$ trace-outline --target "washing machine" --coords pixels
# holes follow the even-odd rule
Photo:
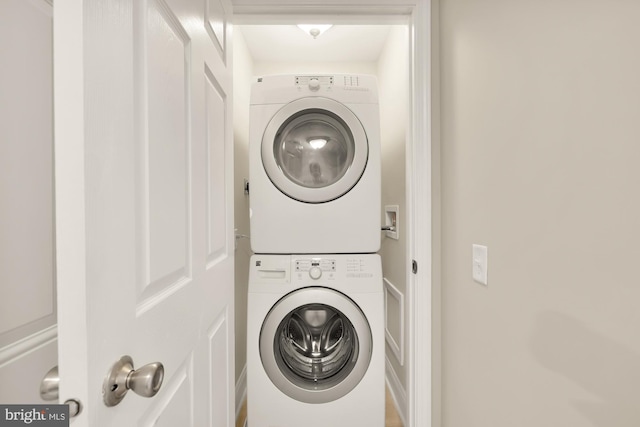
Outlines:
[[[383,291],[380,257],[376,254],[342,255],[254,255],[251,259],[248,299],[247,340],[247,410],[249,427],[383,427],[385,422]]]
[[[380,213],[381,183],[379,111],[376,77],[361,75],[279,75],[261,77],[252,85],[250,112],[250,210],[251,248],[256,253],[376,253],[380,246]]]

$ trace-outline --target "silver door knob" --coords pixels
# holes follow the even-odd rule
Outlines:
[[[59,385],[60,381],[58,369],[58,366],[53,366],[46,374],[42,380],[40,386],[40,395],[43,400],[48,401],[58,400],[59,396]]]
[[[58,400],[59,396],[59,388],[60,380],[58,366],[55,366],[49,370],[41,381],[40,390],[40,395],[43,400],[50,401]],[[69,417],[76,417],[82,410],[82,405],[80,401],[76,399],[68,399],[63,403],[69,405]]]
[[[164,368],[161,362],[156,362],[148,364],[136,370],[133,367],[133,362],[130,356],[123,356],[120,360],[116,362],[108,373],[103,384],[103,400],[106,406],[111,407],[120,403],[128,391],[132,390],[137,394],[144,397],[154,397],[160,389],[164,378]]]

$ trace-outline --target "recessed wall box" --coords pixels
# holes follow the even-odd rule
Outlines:
[[[387,237],[398,240],[399,238],[399,205],[386,205],[385,208],[385,232]]]

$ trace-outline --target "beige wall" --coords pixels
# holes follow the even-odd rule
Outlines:
[[[619,0],[544,1],[524,0],[441,0],[442,223],[443,339],[443,426],[448,427],[541,427],[635,427],[639,425],[638,392],[640,381],[640,283],[636,269],[640,255],[640,53],[640,2]],[[471,280],[471,243],[486,244],[489,249],[489,284],[487,288]]]
[[[250,91],[253,73],[253,63],[241,32],[235,28],[234,35],[233,65],[234,71],[234,154],[234,191],[235,215],[234,222],[237,234],[249,236],[249,197],[244,194],[243,187],[244,180],[249,178],[248,148],[249,144],[249,117]],[[238,382],[246,365],[246,330],[249,259],[251,255],[250,243],[247,238],[239,238],[235,253],[235,340],[236,344],[235,377]]]
[[[382,168],[382,222],[385,220],[384,205],[398,205],[399,209],[398,221],[399,231],[398,240],[387,237],[382,232],[381,254],[386,285],[394,287],[405,300],[408,296],[406,283],[407,267],[407,225],[405,187],[406,189],[406,164],[405,149],[409,112],[409,61],[408,26],[392,26],[387,41],[378,61],[378,83],[379,91]],[[403,348],[404,356],[399,358],[387,343],[386,350],[386,357],[393,370],[387,374],[396,376],[402,390],[394,390],[403,394],[406,390],[406,358],[408,347],[408,309],[408,301],[404,300],[404,305],[396,298],[388,294],[387,304],[388,308],[387,316],[388,328],[395,342]],[[403,401],[405,396],[396,396]],[[405,339],[403,343],[402,338],[403,331]]]

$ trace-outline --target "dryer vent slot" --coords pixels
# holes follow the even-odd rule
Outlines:
[[[359,77],[357,76],[344,76],[344,86],[358,87],[359,85]]]

